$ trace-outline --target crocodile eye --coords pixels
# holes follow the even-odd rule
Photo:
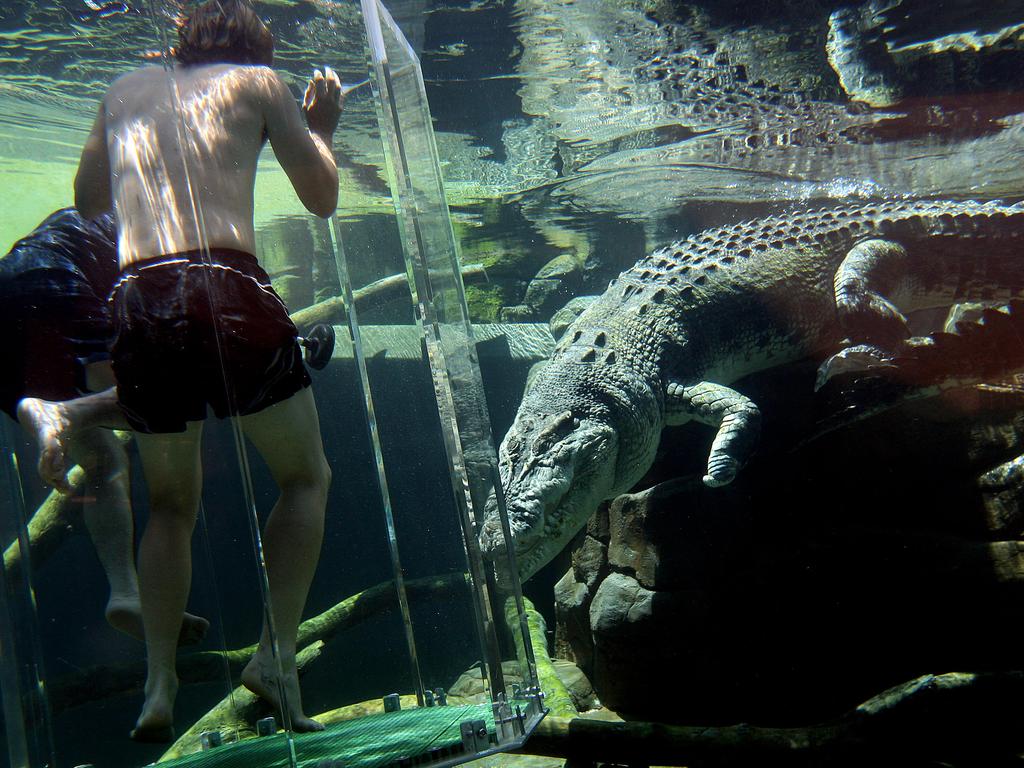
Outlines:
[[[504,449],[506,454],[512,459],[516,459],[520,455],[522,448],[522,439],[517,434],[508,438],[504,443]]]
[[[541,451],[549,448],[567,437],[580,425],[579,419],[575,418],[571,411],[565,411],[554,417],[553,421],[542,429],[534,442],[535,450]]]

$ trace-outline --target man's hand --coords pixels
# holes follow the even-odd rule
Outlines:
[[[330,141],[339,119],[344,99],[339,78],[335,72],[326,66],[323,72],[316,70],[305,92],[302,107],[310,131]]]

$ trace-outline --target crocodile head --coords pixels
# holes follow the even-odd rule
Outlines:
[[[617,437],[612,426],[597,419],[576,416],[573,411],[547,412],[521,410],[499,449],[499,466],[510,527],[521,579],[527,579],[557,555],[580,529],[607,494],[615,475]],[[492,552],[505,542],[492,499],[481,532],[481,544],[485,552]]]
[[[520,578],[527,579],[555,557],[587,522],[602,501],[622,491],[622,439],[636,433],[636,404],[616,377],[584,365],[553,361],[535,377],[499,450],[499,468]],[[493,497],[479,535],[483,552],[494,554],[504,546],[504,536]],[[501,581],[500,557],[493,558]]]

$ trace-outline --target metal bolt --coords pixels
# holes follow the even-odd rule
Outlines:
[[[201,733],[200,738],[200,742],[203,750],[209,750],[221,746],[222,742],[222,734],[218,731],[206,731]]]

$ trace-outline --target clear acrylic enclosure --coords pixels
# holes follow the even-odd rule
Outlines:
[[[473,758],[476,768],[686,765],[1011,765],[1024,753],[1024,613],[1024,0],[3,0],[0,4],[0,367],[0,768],[279,765],[325,768],[456,764]],[[164,388],[147,413],[172,420],[200,389],[270,406],[159,436],[124,429],[141,371]],[[190,312],[152,312],[134,328],[160,339],[133,348],[113,336],[138,315],[124,297],[179,272],[197,276]],[[188,21],[200,7],[246,19],[247,52],[218,50],[210,69],[192,67]],[[95,157],[113,160],[120,233],[112,216],[93,216]],[[69,451],[64,493],[45,483],[58,447]],[[126,367],[120,402],[113,402],[103,355]],[[329,67],[345,94],[337,125],[326,98]],[[160,350],[133,371],[124,351]],[[160,336],[185,314],[193,336]],[[312,385],[293,386],[303,358]],[[286,131],[267,109],[286,104]]]
[[[259,247],[285,301],[307,307],[293,316],[306,341],[319,338],[329,357],[312,374],[325,452],[333,474],[322,551],[295,649],[306,714],[319,713],[326,730],[300,734],[237,682],[261,632],[270,633],[278,672],[282,671],[267,564],[282,545],[265,521],[276,496],[273,461],[264,462],[240,419],[206,420],[202,444],[203,497],[192,545],[192,583],[176,669],[180,680],[173,745],[144,745],[126,739],[139,701],[146,659],[141,643],[113,641],[71,600],[76,570],[94,566],[84,527],[111,552],[96,548],[109,574],[131,560],[133,540],[130,522],[116,536],[103,526],[111,474],[118,492],[131,495],[137,528],[147,525],[145,481],[123,456],[102,480],[75,466],[69,494],[48,490],[34,475],[35,451],[22,433],[5,424],[2,531],[6,548],[0,598],[0,675],[10,764],[19,768],[58,765],[241,765],[352,766],[452,764],[521,745],[545,713],[519,582],[496,588],[494,566],[515,573],[511,550],[484,558],[477,537],[487,498],[500,498],[495,449],[463,287],[462,266],[450,221],[418,58],[383,5],[364,1],[359,36],[337,44],[364,47],[369,65],[367,96],[375,102],[376,123],[369,131],[387,165],[390,206],[380,206],[369,216],[345,216],[345,189],[338,214],[329,221],[293,218],[280,230],[287,242],[262,233]],[[173,95],[185,163],[195,162],[185,139],[202,133],[194,108]],[[168,49],[174,7],[155,0],[145,14],[163,51]],[[298,295],[291,274],[317,272],[317,295]],[[201,643],[186,647],[197,629],[200,615],[211,622]],[[118,432],[115,451],[132,453],[130,433]],[[202,200],[196,198],[194,227],[204,239]],[[289,690],[277,688],[287,714]]]

